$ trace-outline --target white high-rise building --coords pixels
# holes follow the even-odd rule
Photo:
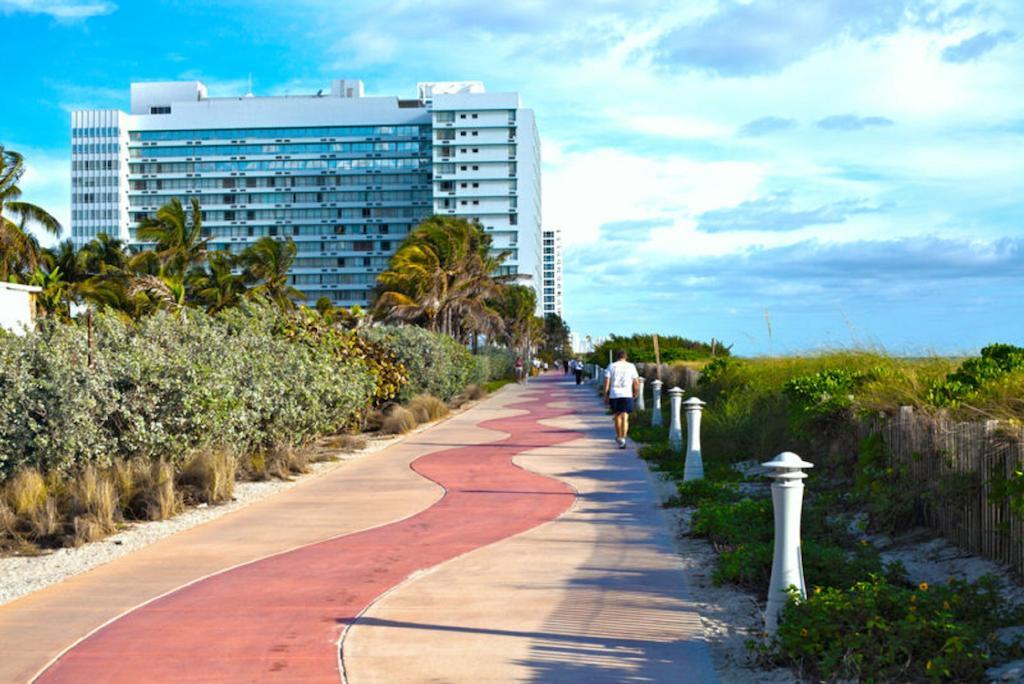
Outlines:
[[[542,288],[541,295],[542,310],[544,315],[553,314],[563,317],[562,260],[561,228],[545,228],[542,232]]]
[[[91,110],[72,112],[72,239],[81,246],[103,232],[142,248],[134,233],[138,222],[172,199],[199,198],[211,248],[239,252],[263,236],[294,240],[299,251],[291,272],[292,285],[305,293],[310,304],[325,295],[341,306],[366,305],[377,276],[411,228],[432,213],[474,219],[493,237],[495,249],[512,253],[502,272],[520,275],[542,295],[539,139],[532,110],[523,108],[517,93],[487,93],[480,82],[420,83],[417,98],[366,97],[361,80],[334,80],[329,91],[303,96],[209,98],[206,87],[199,81],[131,84],[131,111]]]

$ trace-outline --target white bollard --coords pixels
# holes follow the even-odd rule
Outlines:
[[[701,450],[700,435],[700,426],[702,412],[705,402],[696,397],[692,397],[683,402],[683,408],[686,414],[687,428],[687,448],[684,469],[684,481],[703,479],[704,473]]]
[[[645,400],[644,395],[644,389],[645,381],[643,377],[638,378],[639,386],[639,390],[636,402],[636,406],[637,410],[642,411],[646,410]]]
[[[770,635],[776,634],[779,616],[788,599],[788,588],[795,585],[801,598],[807,598],[802,564],[800,530],[802,501],[804,488],[802,480],[807,477],[803,470],[814,466],[791,452],[779,453],[772,461],[761,464],[773,471],[770,475],[774,480],[771,486],[774,511],[775,535],[773,561],[765,619],[766,632]]]
[[[682,452],[682,436],[681,415],[682,397],[685,391],[678,387],[674,387],[667,391],[670,398],[670,425],[668,437],[671,448],[675,451]]]
[[[651,426],[662,426],[661,401],[661,391],[663,384],[660,379],[656,379],[651,383],[652,395],[652,403]]]

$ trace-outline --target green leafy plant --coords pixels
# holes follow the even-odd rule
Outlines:
[[[953,580],[941,587],[923,583],[913,588],[893,583],[879,575],[872,575],[848,587],[814,587],[804,601],[793,595],[782,616],[777,635],[761,648],[764,653],[778,662],[797,668],[803,675],[817,680],[850,679],[866,682],[983,681],[985,669],[995,662],[1022,655],[1021,643],[1007,644],[995,639],[995,629],[1021,619],[1020,610],[1011,609],[1000,594],[998,582],[989,576],[974,584]]]
[[[963,362],[958,369],[946,376],[945,380],[933,384],[928,390],[927,399],[932,405],[955,407],[974,396],[986,385],[1016,371],[1024,370],[1024,348],[1006,344],[994,344],[983,347],[979,357],[969,359]]]

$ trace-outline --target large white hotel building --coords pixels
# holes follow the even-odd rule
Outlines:
[[[263,236],[294,240],[299,251],[290,276],[311,303],[325,295],[341,306],[367,305],[378,273],[413,226],[433,213],[476,220],[493,238],[494,249],[511,251],[503,272],[519,274],[541,294],[543,284],[539,142],[533,111],[522,107],[517,93],[487,93],[480,82],[420,83],[417,98],[366,97],[361,80],[335,80],[329,90],[306,96],[210,97],[200,81],[131,84],[131,111],[89,110],[72,112],[72,239],[81,246],[102,232],[135,244],[135,226],[172,198],[199,197],[211,249],[240,251]]]

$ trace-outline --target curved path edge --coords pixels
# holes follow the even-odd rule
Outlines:
[[[342,464],[286,490],[218,518],[157,541],[137,551],[0,606],[0,681],[26,682],[71,645],[121,615],[199,579],[239,565],[349,533],[370,529],[413,515],[435,503],[444,490],[411,470],[409,463],[423,455],[459,445],[476,444],[506,439],[509,434],[479,427],[479,423],[492,418],[522,415],[523,411],[505,407],[518,399],[514,388],[505,388],[471,407],[379,451]]]
[[[527,471],[512,463],[513,457],[524,451],[571,440],[579,435],[543,426],[539,421],[566,413],[528,394],[509,408],[526,408],[527,414],[480,422],[480,427],[507,433],[508,438],[496,442],[445,449],[412,460],[411,467],[420,475],[441,485],[447,492],[431,506],[404,519],[285,552],[224,571],[160,596],[98,629],[62,655],[38,677],[38,681],[258,681],[272,679],[336,682],[339,674],[337,643],[341,633],[375,598],[414,573],[534,527],[560,515],[575,500],[572,489],[556,480]]]
[[[513,460],[523,467],[562,480],[579,491],[575,503],[556,519],[452,561],[409,580],[374,602],[348,631],[342,656],[351,681],[358,684],[421,682],[554,682],[574,684],[632,681],[658,681],[705,684],[718,682],[697,605],[692,601],[686,571],[677,552],[647,470],[633,448],[619,450],[614,446],[609,418],[590,391],[573,389],[571,400],[559,405],[572,411],[541,423],[581,434],[576,440],[521,453]]]

